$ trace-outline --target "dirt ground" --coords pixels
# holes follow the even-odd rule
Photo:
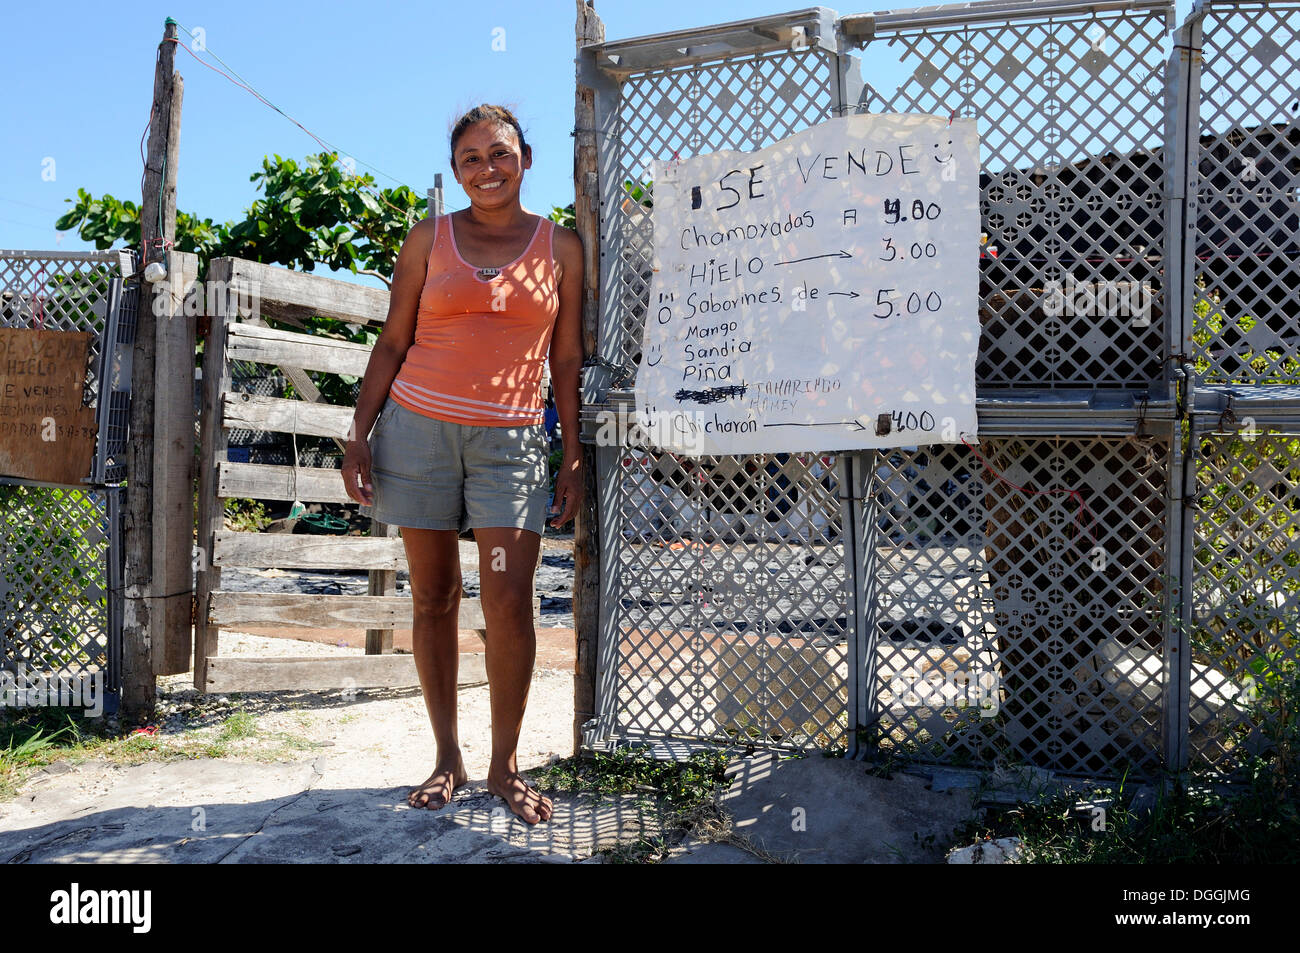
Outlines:
[[[273,692],[206,695],[195,690],[192,673],[159,678],[156,725],[165,733],[191,728],[217,733],[228,716],[245,711],[255,719],[255,733],[249,740],[248,751],[274,747],[276,737],[286,733],[312,743],[369,750],[407,758],[422,752],[431,767],[434,755],[432,731],[419,689],[359,689],[352,692]],[[521,768],[534,767],[572,754],[573,692],[572,629],[538,630],[539,651],[518,751]],[[464,687],[458,692],[459,735],[467,769],[472,777],[485,777],[490,755],[490,715],[488,685],[482,683]],[[363,655],[363,649],[317,641],[221,632],[221,655],[263,657],[288,656],[313,657]],[[478,635],[471,630],[461,630],[462,649],[482,648]],[[424,779],[412,777],[412,785]]]
[[[436,752],[420,689],[200,694],[189,673],[158,678],[156,715],[146,732],[104,754],[76,754],[23,774],[14,797],[0,803],[0,863],[121,862],[186,863],[476,863],[607,862],[606,849],[637,844],[667,831],[664,806],[645,795],[556,794],[552,821],[530,828],[485,789],[491,752],[489,689],[485,683],[463,684],[458,693],[460,745],[470,782],[440,811],[411,810],[405,795],[428,776]],[[673,845],[667,863],[844,862],[933,862],[942,858],[928,843],[950,830],[969,811],[963,799],[901,775],[888,783],[869,774],[861,763],[825,757],[790,758],[759,751],[741,755],[727,770],[733,781],[720,803],[723,829]],[[574,634],[571,628],[538,627],[538,653],[518,749],[519,768],[526,774],[573,754]],[[333,657],[363,654],[361,632],[284,630],[273,633],[221,632],[219,655],[235,657]],[[461,652],[482,651],[477,632],[461,630]],[[792,835],[791,812],[810,819]]]
[[[406,804],[406,792],[427,777],[435,759],[433,735],[419,689],[202,694],[193,689],[192,674],[159,678],[157,713],[147,732],[107,757],[75,754],[23,775],[14,798],[0,804],[0,862],[103,862],[230,863],[284,860],[303,862],[503,862],[578,861],[620,841],[620,829],[641,830],[635,811],[631,824],[611,823],[598,815],[611,807],[576,798],[557,806],[557,822],[539,832],[516,819],[484,786],[491,752],[488,685],[464,685],[459,692],[459,736],[470,781],[442,811],[412,811]],[[543,665],[535,670],[518,751],[519,767],[526,773],[572,753],[573,677],[571,661],[567,671]],[[333,656],[362,654],[359,648],[223,632],[221,654],[235,656]],[[572,641],[571,630],[542,630],[541,642]],[[192,830],[196,817],[204,818],[202,830]]]

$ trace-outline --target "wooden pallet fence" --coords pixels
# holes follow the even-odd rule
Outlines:
[[[231,462],[227,457],[227,431],[241,429],[335,438],[341,446],[353,417],[353,408],[323,403],[308,375],[309,370],[363,376],[370,353],[369,346],[267,327],[263,316],[297,323],[314,313],[363,324],[385,320],[388,293],[261,264],[226,258],[213,261],[208,277],[247,291],[223,303],[212,317],[205,346],[199,502],[200,568],[196,593],[195,686],[204,691],[316,690],[346,687],[407,687],[419,684],[412,656],[392,656],[392,629],[411,627],[411,599],[396,596],[396,572],[406,568],[405,549],[394,528],[375,522],[371,538],[234,532],[223,525],[226,498],[349,503],[338,469]],[[252,659],[222,658],[217,649],[220,628],[267,626],[299,628],[366,627],[366,656],[343,659],[296,658]],[[228,591],[221,589],[221,571],[225,568],[362,569],[370,571],[368,595],[308,595]],[[304,399],[271,398],[232,391],[230,362],[247,361],[279,367]],[[483,631],[485,624],[479,599],[462,599],[458,626]],[[463,654],[460,684],[485,681],[481,654]],[[258,301],[258,313],[239,321],[232,300]]]

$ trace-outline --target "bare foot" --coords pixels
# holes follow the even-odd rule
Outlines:
[[[543,796],[517,773],[511,772],[498,779],[489,776],[487,785],[489,792],[503,798],[514,813],[530,825],[551,819],[553,808],[551,800]]]
[[[431,775],[422,785],[413,789],[408,796],[408,804],[413,808],[425,808],[436,811],[448,804],[455,789],[466,783],[468,778],[462,761],[458,754],[453,764],[447,765],[439,764]]]

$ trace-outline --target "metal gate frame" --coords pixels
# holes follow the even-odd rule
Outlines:
[[[854,42],[900,45],[919,62],[916,71],[888,97],[864,83],[858,105],[869,111],[916,110],[982,118],[981,216],[998,257],[981,257],[981,343],[977,374],[981,445],[998,468],[989,471],[969,448],[919,448],[926,472],[967,486],[965,524],[987,527],[948,552],[913,538],[874,544],[861,555],[877,582],[870,601],[858,722],[872,729],[862,750],[886,744],[921,760],[984,765],[1011,759],[1073,775],[1110,774],[1126,763],[1147,774],[1167,758],[1174,664],[1164,575],[1154,570],[1168,561],[1174,403],[1167,355],[1173,329],[1162,275],[1172,200],[1164,37],[1172,24],[1173,4],[993,3],[898,11],[842,19],[841,30]],[[1145,316],[1115,308],[1049,313],[1043,300],[1053,280],[1066,287],[1077,279],[1095,291],[1141,288]],[[887,623],[920,608],[954,646],[902,643]],[[941,600],[890,567],[954,561]],[[865,452],[860,468],[880,473],[893,454]],[[867,514],[883,495],[878,482],[862,488]],[[1021,493],[1022,482],[1045,496]],[[909,547],[927,555],[908,560]]]
[[[1175,40],[1183,55],[1182,137],[1186,172],[1182,267],[1183,323],[1178,349],[1190,387],[1186,396],[1188,443],[1183,493],[1188,509],[1180,527],[1184,577],[1191,581],[1177,621],[1185,646],[1182,762],[1229,774],[1236,768],[1236,750],[1258,751],[1279,680],[1295,680],[1300,663],[1300,515],[1296,487],[1300,480],[1300,301],[1294,293],[1300,282],[1300,111],[1295,94],[1300,48],[1300,2],[1237,2],[1198,0]]]
[[[93,331],[90,366],[82,400],[96,405],[97,437],[89,475],[80,485],[60,484],[0,476],[0,485],[21,488],[31,535],[15,541],[5,531],[2,571],[18,601],[2,605],[6,628],[4,664],[50,678],[79,679],[102,673],[104,712],[112,714],[120,702],[124,595],[124,523],[132,358],[139,298],[136,259],[131,251],[78,252],[0,250],[0,282],[6,295],[1,323],[12,328],[39,324],[47,330]],[[48,608],[71,633],[22,633],[50,599]],[[68,294],[59,293],[68,277],[86,282]]]
[[[682,750],[700,742],[745,739],[762,744],[775,731],[801,746],[844,747],[851,733],[845,685],[851,677],[846,638],[851,619],[840,616],[849,597],[835,462],[820,455],[725,456],[689,461],[660,453],[597,445],[596,458],[600,550],[596,717],[585,726],[584,744],[597,747],[618,737],[652,739]],[[599,279],[600,328],[596,366],[583,378],[584,442],[595,442],[601,410],[627,407],[631,392],[611,390],[613,369],[634,367],[649,288],[650,219],[624,189],[623,152],[640,148],[654,155],[762,146],[847,107],[843,94],[849,63],[838,54],[834,14],[821,8],[701,29],[581,48],[578,59],[578,84],[594,90],[602,267]],[[769,543],[800,531],[822,558],[801,570]],[[677,123],[666,135],[630,123],[643,111]],[[632,628],[634,610],[648,607],[655,631]],[[771,89],[786,103],[775,115],[765,108],[763,91]],[[650,530],[641,547],[623,534],[639,524]],[[707,109],[691,105],[721,87]],[[733,86],[751,91],[748,103],[728,92]],[[745,129],[731,114],[749,105]],[[793,43],[804,56],[784,56]]]
[[[1172,1],[968,3],[841,18],[824,8],[580,47],[577,83],[594,91],[601,273],[599,343],[583,384],[583,443],[595,443],[600,559],[596,716],[585,725],[584,744],[593,748],[640,740],[673,750],[722,741],[795,749],[842,747],[852,757],[899,749],[917,760],[983,766],[1010,759],[1077,776],[1153,775],[1194,765],[1231,769],[1230,746],[1209,746],[1197,732],[1230,707],[1207,663],[1193,583],[1205,575],[1195,547],[1219,530],[1196,510],[1208,464],[1202,439],[1235,420],[1269,421],[1273,433],[1300,434],[1300,392],[1294,315],[1278,304],[1250,339],[1252,354],[1270,344],[1267,383],[1250,377],[1254,402],[1202,383],[1211,338],[1242,348],[1232,329],[1207,326],[1197,247],[1232,222],[1197,206],[1198,171],[1222,167],[1224,144],[1200,117],[1224,106],[1202,94],[1203,22],[1226,39],[1221,68],[1236,69],[1240,102],[1273,104],[1281,78],[1258,90],[1239,64],[1256,47],[1271,61],[1294,61],[1300,4],[1200,3],[1175,36]],[[831,115],[894,109],[982,117],[981,215],[1003,254],[981,262],[980,456],[960,445],[840,453],[830,474],[771,455],[685,461],[649,448],[600,445],[602,424],[629,411],[649,282],[650,218],[628,191],[651,158],[760,147]],[[806,618],[815,636],[781,656],[779,636],[808,626],[776,628],[764,568],[782,578],[777,551],[790,537],[826,544],[802,581],[838,582],[848,619]],[[880,679],[905,651],[944,671],[986,658],[998,673],[996,719],[952,701],[899,703]],[[1043,320],[1043,283],[1075,269],[1085,282],[1119,282],[1152,292],[1150,322]],[[920,61],[916,72],[888,97],[864,81],[857,46],[898,44]],[[983,455],[1069,501],[1089,500],[1100,509],[1089,548],[1075,509],[1012,493],[984,465]],[[1295,661],[1283,620],[1300,612],[1300,571],[1286,563],[1286,590],[1269,619],[1276,648]],[[1297,143],[1273,135],[1277,198],[1296,197]],[[746,497],[759,525],[719,527],[711,506],[727,496]],[[1276,484],[1293,486],[1300,477],[1300,444],[1273,452]],[[1299,562],[1294,509],[1272,543]],[[1282,256],[1288,211],[1254,245]],[[834,663],[839,639],[847,666],[830,673],[805,657],[810,643]],[[815,526],[816,486],[833,494],[840,511]],[[1044,152],[1018,139],[1041,112]],[[835,737],[828,714],[842,703],[850,729]],[[699,546],[701,540],[730,540],[722,558]],[[740,634],[757,628],[759,640],[737,650]],[[1029,90],[1036,79],[1048,95],[1038,104]],[[638,622],[660,630],[651,646]]]

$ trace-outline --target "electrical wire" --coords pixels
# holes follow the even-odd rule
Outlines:
[[[372,165],[356,158],[318,136],[260,93],[204,43],[203,50],[228,69],[229,73],[206,62],[176,38],[169,38],[164,41],[176,42],[178,48],[183,49],[200,64],[224,77],[247,92],[297,126],[328,152],[350,155],[359,164],[402,186],[409,188],[405,183]],[[380,191],[361,182],[360,187],[403,217],[409,220],[412,210],[399,208],[391,203]],[[193,39],[197,39],[192,32],[173,19],[177,26]]]

